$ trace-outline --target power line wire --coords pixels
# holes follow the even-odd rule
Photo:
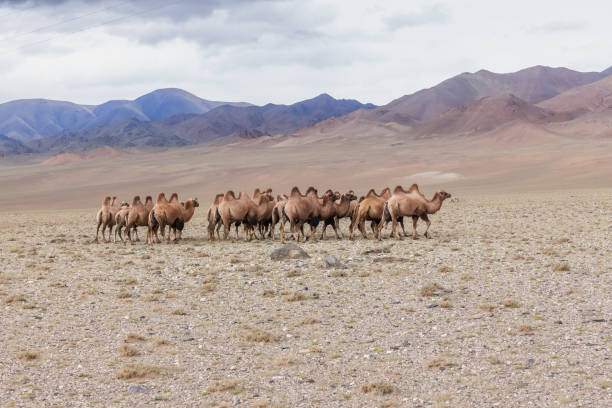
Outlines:
[[[125,1],[115,5],[106,7],[92,12],[75,17],[70,18],[56,23],[45,26],[40,27],[30,31],[19,33],[11,37],[5,38],[1,41],[7,41],[11,40],[27,35],[41,31],[58,26],[90,16],[122,5],[130,3],[130,1]]]
[[[29,43],[23,45],[15,48],[10,49],[4,52],[0,53],[0,55],[5,55],[15,51],[18,51],[22,49],[48,42],[54,40],[66,37],[74,34],[86,31],[90,29],[99,27],[103,26],[127,19],[135,16],[147,14],[147,13],[161,9],[172,5],[176,5],[180,0],[175,0],[177,1],[167,3],[153,8],[142,10],[138,12],[132,13],[94,25],[84,27],[84,28],[68,33],[43,40]]]

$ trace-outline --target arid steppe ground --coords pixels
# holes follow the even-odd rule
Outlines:
[[[88,210],[4,211],[0,228],[0,321],[0,400],[3,406],[139,406],[352,407],[435,406],[466,407],[565,406],[604,407],[612,405],[612,296],[612,190],[606,189],[542,191],[494,195],[456,192],[432,218],[431,239],[337,241],[328,230],[328,240],[301,244],[312,258],[301,260],[271,261],[270,254],[279,242],[207,242],[204,235],[206,199],[186,229],[182,243],[156,245],[93,244],[95,203]],[[323,260],[326,255],[335,255],[347,269],[329,268]],[[432,188],[422,188],[430,197]]]

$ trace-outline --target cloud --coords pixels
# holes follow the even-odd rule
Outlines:
[[[439,4],[436,4],[432,6],[428,6],[417,11],[408,12],[395,14],[385,17],[384,21],[389,29],[394,30],[405,28],[415,27],[434,24],[442,24],[450,21],[450,17],[446,10]]]

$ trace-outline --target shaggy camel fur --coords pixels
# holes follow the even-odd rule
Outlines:
[[[299,242],[299,232],[301,231],[303,236],[303,225],[307,222],[311,228],[310,240],[314,243],[316,228],[319,222],[321,203],[317,194],[317,190],[313,187],[309,187],[305,195],[302,195],[298,187],[294,187],[291,192],[283,210],[283,217],[290,222],[290,230],[296,242]],[[281,221],[280,232],[281,243],[284,243],[284,223]],[[327,193],[326,197],[330,197]]]
[[[392,231],[391,236],[395,236],[397,240],[401,238],[397,230],[398,218],[404,216],[411,216],[413,220],[413,239],[417,238],[416,226],[419,218],[423,219],[427,223],[427,228],[424,235],[428,238],[428,230],[431,223],[428,218],[427,214],[433,214],[440,210],[444,200],[452,196],[443,190],[436,192],[430,201],[419,191],[418,185],[413,184],[407,192],[401,186],[397,186],[392,195],[387,201],[384,208],[385,214],[384,219],[390,219],[392,223]],[[382,239],[383,220],[381,220],[378,226],[378,240]]]
[[[241,191],[238,198],[236,198],[234,192],[230,190],[226,192],[222,200],[219,204],[217,210],[224,227],[224,239],[227,240],[228,238],[230,227],[232,223],[244,223],[245,231],[250,241],[253,237],[254,233],[254,227],[257,223],[256,210],[256,206],[255,204],[246,193]],[[238,239],[238,230],[237,233],[236,231]]]
[[[131,233],[135,232],[135,241],[139,241],[137,231],[137,227],[148,227],[148,218],[150,212],[154,206],[153,201],[151,196],[147,196],[144,205],[141,201],[140,196],[135,196],[131,207],[127,217],[127,221],[125,226],[128,239],[131,245],[133,242]]]
[[[217,210],[219,204],[222,200],[225,195],[221,193],[216,195],[213,202],[209,208],[207,213],[208,227],[208,233],[209,241],[214,241],[214,234],[216,229],[217,236],[220,241],[219,231],[222,224],[221,218]]]
[[[115,224],[115,214],[119,211],[119,207],[115,205],[116,200],[116,196],[110,197],[111,196],[106,196],[103,201],[102,205],[96,216],[97,226],[96,237],[94,242],[99,243],[98,236],[101,225],[102,227],[102,235],[104,243],[110,242],[113,227]],[[109,236],[107,240],[104,234],[107,227],[109,228]]]
[[[279,194],[274,205],[272,214],[272,218],[270,228],[270,236],[273,240],[275,238],[274,234],[276,225],[279,221],[282,223],[281,228],[285,227],[284,226],[283,213],[284,207],[289,197],[285,194]]]
[[[166,198],[164,193],[159,193],[156,204],[149,213],[149,218],[148,222],[149,226],[147,237],[147,244],[153,244],[153,237],[155,237],[155,242],[162,243],[157,234],[158,230],[160,230],[162,237],[166,242],[170,243],[170,230],[167,239],[165,235],[165,227],[168,226],[170,228],[179,220],[182,215],[182,209],[178,200],[178,197],[175,192],[171,197],[173,201],[169,202]]]

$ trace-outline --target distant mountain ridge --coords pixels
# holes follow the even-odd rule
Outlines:
[[[221,139],[230,140],[241,138],[253,138],[284,133],[313,125],[323,120],[344,115],[359,109],[372,109],[376,107],[371,104],[363,104],[354,100],[336,99],[325,93],[316,97],[290,105],[240,106],[221,105],[200,115],[192,114],[182,114],[156,121],[144,121],[134,118],[119,123],[71,133],[65,133],[43,139],[34,140],[26,145],[35,152],[48,153],[80,152],[104,146],[110,146],[118,148],[143,147],[176,147],[214,141]]]
[[[13,139],[23,142],[54,136],[60,133],[86,130],[101,126],[116,124],[129,119],[137,119],[141,121],[149,121],[160,120],[178,114],[202,114],[222,105],[245,106],[251,106],[251,104],[242,102],[222,102],[205,100],[183,90],[174,88],[156,90],[132,101],[128,100],[114,100],[95,106],[77,104],[70,102],[39,99],[16,100],[0,104],[0,133]]]

